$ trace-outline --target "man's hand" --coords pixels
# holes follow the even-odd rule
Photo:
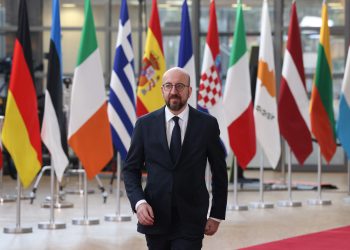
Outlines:
[[[147,203],[141,203],[137,208],[137,216],[139,223],[145,226],[149,226],[154,224],[154,216],[152,207]]]
[[[214,220],[210,218],[207,221],[205,228],[205,232],[204,233],[209,236],[213,235],[217,232],[220,222]]]

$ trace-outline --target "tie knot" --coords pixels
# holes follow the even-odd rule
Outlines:
[[[175,116],[172,118],[176,125],[177,123],[178,125],[179,117],[178,116]]]

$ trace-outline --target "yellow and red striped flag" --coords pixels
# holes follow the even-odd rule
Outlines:
[[[166,65],[163,51],[162,36],[157,5],[157,0],[152,0],[152,10],[148,28],[142,65],[142,68],[137,89],[137,102],[136,107],[137,117],[153,111],[163,106],[164,102],[161,91],[162,77],[166,69]]]
[[[5,114],[5,118],[2,133],[2,142],[10,154],[14,162],[19,177],[24,188],[28,187],[41,169],[42,154],[41,149],[40,131],[38,115],[37,98],[33,79],[31,41],[30,36],[26,2],[27,1],[21,0],[19,7],[19,17],[17,35],[15,42],[12,67]]]
[[[328,24],[328,19],[327,6],[325,1],[323,1],[322,10],[322,24],[320,32],[320,39],[318,49],[318,53],[316,69],[312,90],[310,105],[311,130],[317,140],[321,150],[321,152],[327,162],[330,162],[336,150],[336,141],[335,124],[333,106],[332,70],[332,65],[330,49],[330,36]]]

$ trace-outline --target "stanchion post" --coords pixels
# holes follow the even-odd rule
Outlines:
[[[229,205],[228,204],[227,210],[232,211],[246,211],[248,210],[248,206],[244,205],[239,205],[237,201],[237,191],[238,181],[237,174],[238,168],[237,159],[235,155],[234,157],[234,172],[233,189],[233,204]]]
[[[307,202],[307,204],[312,205],[331,205],[331,200],[324,200],[322,199],[321,186],[321,179],[322,163],[320,146],[318,144],[318,164],[317,189],[317,198],[315,199],[309,199]]]
[[[88,201],[87,182],[87,177],[86,170],[85,172],[82,168],[81,171],[84,175],[84,188],[83,193],[84,207],[83,218],[73,218],[72,220],[72,224],[75,225],[95,225],[99,224],[99,219],[95,218],[88,218]]]
[[[21,227],[21,203],[22,187],[20,181],[19,175],[17,173],[17,193],[16,212],[16,227],[5,227],[4,229],[4,233],[11,234],[15,234],[32,233],[32,228],[30,227]]]
[[[280,201],[277,202],[277,205],[281,207],[299,207],[303,204],[301,202],[292,200],[292,163],[291,165],[292,159],[292,154],[291,150],[289,146],[287,146],[287,143],[285,143],[286,147],[285,147],[286,149],[288,161],[288,178],[287,182],[288,194],[288,200],[284,200]]]
[[[348,196],[344,198],[344,202],[348,204],[350,204],[350,162],[348,158],[347,159],[347,167],[348,183]]]
[[[264,159],[263,152],[260,147],[260,176],[259,189],[260,201],[250,203],[250,207],[253,208],[266,209],[270,208],[274,208],[274,204],[270,203],[264,201]]]
[[[54,211],[54,200],[55,178],[55,174],[54,167],[52,166],[50,166],[50,187],[51,191],[50,210],[50,218],[48,222],[42,222],[38,224],[38,228],[41,229],[52,229],[50,230],[57,229],[64,229],[66,228],[66,224],[62,222],[55,222]]]
[[[116,191],[116,213],[114,214],[106,215],[105,217],[105,221],[111,221],[122,222],[131,221],[131,216],[129,215],[122,215],[121,212],[120,191],[121,192],[120,186],[121,180],[121,158],[119,153],[117,153],[117,172]]]
[[[68,172],[73,173],[78,173],[78,185],[77,189],[68,189],[66,192],[70,194],[75,194],[82,195],[84,194],[84,190],[82,186],[83,186],[83,177],[84,173],[85,173],[83,168],[82,167],[81,163],[79,163],[79,168],[77,169],[73,169]],[[89,194],[93,194],[95,192],[92,188],[91,190],[87,190],[88,195]]]

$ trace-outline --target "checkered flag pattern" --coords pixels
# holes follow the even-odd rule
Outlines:
[[[215,65],[213,65],[210,67],[202,74],[198,96],[198,104],[202,107],[207,109],[212,107],[218,102],[221,97],[222,93],[222,87],[218,72],[217,71]]]

